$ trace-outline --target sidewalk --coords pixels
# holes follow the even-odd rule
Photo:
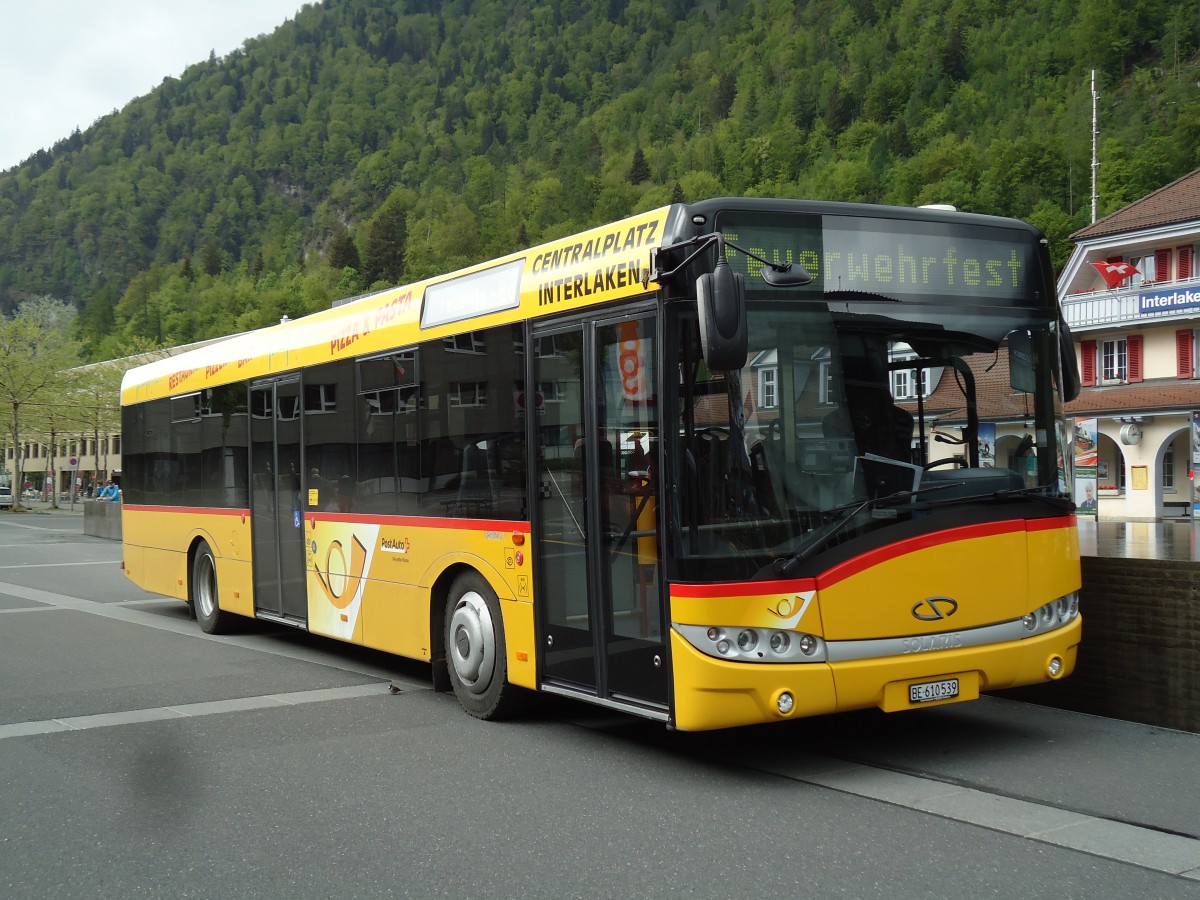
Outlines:
[[[85,503],[97,501],[90,501],[78,500],[72,505],[70,501],[60,502],[57,508],[53,507],[49,501],[23,500],[21,506],[24,513],[33,513],[63,515],[76,515],[82,517]]]
[[[1080,515],[1078,522],[1081,555],[1096,557],[1200,561],[1200,525],[1194,524],[1191,518],[1154,522],[1097,521]]]

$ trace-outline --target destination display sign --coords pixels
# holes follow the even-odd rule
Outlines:
[[[804,290],[825,292],[848,291],[876,294],[899,300],[952,296],[1021,305],[1039,302],[1034,293],[1040,283],[1035,240],[1026,232],[985,226],[881,218],[809,215],[722,216],[718,224],[727,239],[772,262],[797,262],[806,268],[815,280]],[[734,269],[756,280],[764,264],[727,246],[727,258]]]

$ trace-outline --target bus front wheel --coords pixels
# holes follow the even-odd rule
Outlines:
[[[476,572],[468,572],[458,576],[453,582],[447,598],[444,639],[449,677],[459,703],[471,715],[484,720],[502,718],[516,711],[520,689],[508,683],[506,649],[502,618],[498,598],[486,580]]]
[[[191,600],[195,616],[204,632],[210,634],[221,634],[230,630],[231,614],[220,610],[218,600],[218,586],[214,555],[206,542],[201,541],[197,546],[193,559],[191,575]]]

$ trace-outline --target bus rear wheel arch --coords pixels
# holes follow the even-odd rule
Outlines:
[[[443,631],[443,645],[450,684],[460,704],[470,715],[482,719],[501,719],[516,713],[525,700],[522,689],[508,682],[506,647],[502,614],[497,595],[485,578],[476,571],[466,570],[455,577],[446,595]]]
[[[219,595],[217,575],[214,555],[206,541],[200,539],[195,546],[191,557],[189,579],[189,599],[193,612],[203,631],[209,634],[223,634],[231,630],[232,622],[232,614],[222,611],[219,606]]]

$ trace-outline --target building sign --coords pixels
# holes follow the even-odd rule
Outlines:
[[[1200,289],[1183,289],[1165,290],[1139,293],[1138,300],[1140,314],[1169,312],[1177,310],[1200,307]]]

